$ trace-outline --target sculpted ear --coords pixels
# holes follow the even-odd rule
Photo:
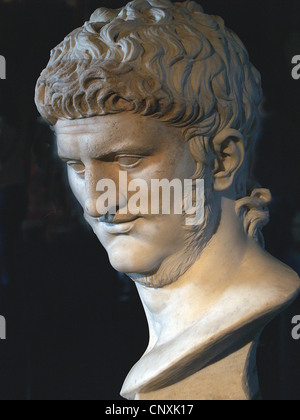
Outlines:
[[[214,189],[217,191],[223,191],[231,187],[233,183],[234,177],[244,160],[244,156],[245,152],[244,147],[244,137],[238,130],[232,129],[223,129],[213,140],[213,145],[216,156],[213,172],[214,174]]]

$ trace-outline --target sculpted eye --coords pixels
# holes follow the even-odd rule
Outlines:
[[[141,162],[142,158],[141,156],[131,156],[125,155],[123,156],[118,156],[117,159],[120,165],[126,168],[133,168],[135,167]]]
[[[68,161],[67,163],[69,167],[71,167],[78,175],[83,176],[84,176],[85,172],[85,167],[83,163],[75,161]]]

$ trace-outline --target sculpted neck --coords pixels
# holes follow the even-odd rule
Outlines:
[[[227,288],[240,279],[236,280],[236,275],[247,248],[249,239],[243,230],[242,226],[235,213],[235,201],[224,198],[222,204],[222,215],[219,227],[217,231],[194,265],[180,278],[174,283],[159,289],[153,289],[138,284],[137,286],[148,320],[150,332],[149,352],[153,346],[163,344],[179,335],[205,315]]]
[[[137,286],[148,319],[150,334],[149,346],[142,357],[131,370],[124,383],[121,394],[128,399],[170,399],[183,399],[185,389],[189,399],[193,396],[197,399],[233,399],[233,395],[248,399],[256,398],[258,387],[257,377],[255,371],[255,344],[261,331],[268,322],[294,300],[299,291],[299,279],[295,273],[268,254],[251,238],[246,235],[235,213],[235,202],[224,198],[222,204],[222,217],[217,231],[194,265],[180,278],[172,284],[159,289],[152,289],[141,285]],[[220,383],[219,393],[214,387]]]

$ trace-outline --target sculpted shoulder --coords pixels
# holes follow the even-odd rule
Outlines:
[[[251,241],[247,252],[241,266],[241,270],[239,276],[243,275],[244,281],[247,285],[251,285],[251,290],[255,290],[255,294],[264,296],[266,309],[274,310],[282,308],[286,305],[288,305],[300,294],[300,280],[298,274],[285,264],[277,259],[257,245],[254,241]]]

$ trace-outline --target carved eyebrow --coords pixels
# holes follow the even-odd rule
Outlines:
[[[124,150],[122,147],[116,147],[115,149],[102,153],[94,158],[101,160],[109,160],[114,158],[119,155],[123,155],[142,156],[147,156],[151,155],[155,152],[156,148],[150,146],[138,147],[130,147],[126,146],[126,149],[124,146]]]
[[[67,163],[68,162],[72,161],[80,163],[82,163],[82,161],[80,159],[70,158],[65,157],[61,155],[58,155],[61,160]]]
[[[155,152],[156,148],[150,147],[145,147],[137,148],[135,147],[131,149],[126,148],[122,149],[123,148],[117,148],[114,150],[109,151],[95,155],[92,159],[105,161],[107,162],[114,161],[115,159],[118,155],[143,156],[149,156],[153,154]],[[61,160],[66,161],[70,161],[81,162],[81,159],[69,157],[67,157],[62,154],[58,153],[59,156]]]

